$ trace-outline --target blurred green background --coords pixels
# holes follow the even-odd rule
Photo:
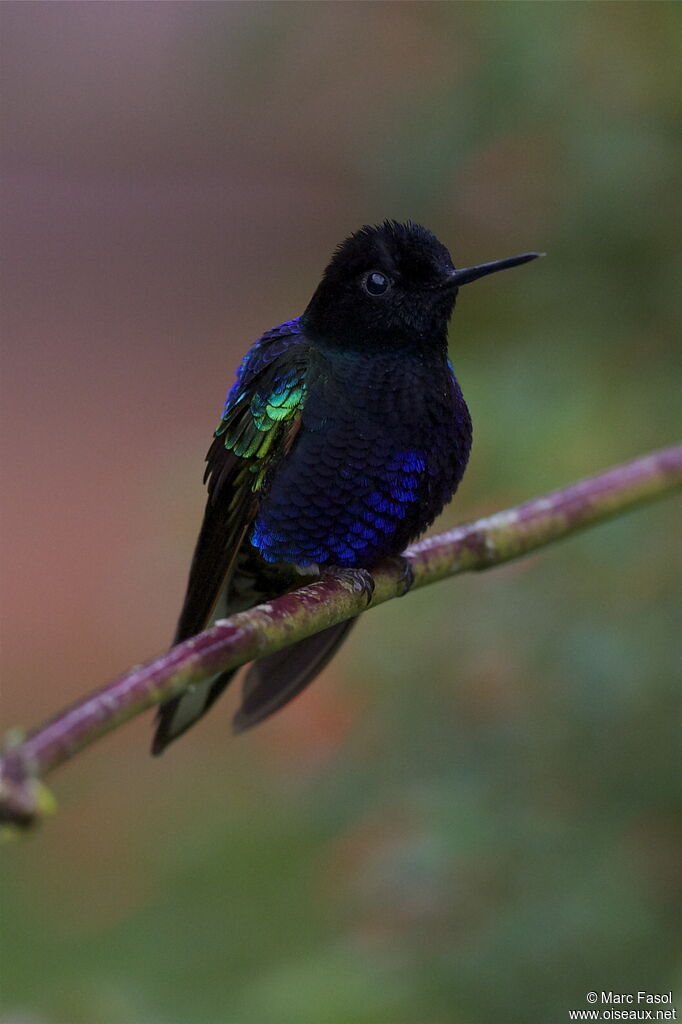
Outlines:
[[[202,507],[202,460],[237,362],[248,343],[268,327],[301,312],[335,243],[363,223],[407,216],[432,227],[462,265],[538,248],[550,253],[543,262],[478,284],[461,296],[451,331],[451,356],[474,417],[475,441],[470,471],[437,530],[542,492],[676,439],[679,428],[679,117],[679,3],[197,3],[3,3],[4,288],[2,378],[4,722],[33,724],[108,677],[162,650],[171,637]],[[651,506],[505,569],[444,583],[369,613],[325,675],[290,708],[250,735],[229,737],[234,693],[160,761],[150,760],[151,715],[119,730],[52,779],[61,810],[42,830],[4,851],[2,993],[7,1024],[479,1024],[564,1022],[590,989],[682,991],[680,972],[679,502]]]

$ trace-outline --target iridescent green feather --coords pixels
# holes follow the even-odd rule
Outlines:
[[[266,457],[273,449],[301,410],[305,399],[306,387],[302,373],[298,371],[279,381],[265,393],[256,392],[249,402],[247,393],[242,392],[224,417],[216,432],[216,436],[223,436],[225,448],[232,451],[237,456],[246,460],[257,460],[248,468],[255,477],[250,485],[253,491],[258,490],[262,485],[267,465]]]

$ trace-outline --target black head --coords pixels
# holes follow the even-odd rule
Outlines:
[[[446,344],[448,322],[454,307],[459,286],[486,274],[536,258],[540,254],[534,253],[462,270],[455,270],[448,249],[429,231],[420,225],[387,221],[380,226],[364,227],[344,241],[337,249],[304,315],[305,330],[318,342],[350,349],[377,347],[419,346]]]

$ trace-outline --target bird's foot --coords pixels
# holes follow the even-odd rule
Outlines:
[[[400,574],[399,579],[399,591],[397,596],[401,597],[406,595],[412,588],[414,581],[414,571],[410,559],[402,555],[397,555],[386,558],[384,563],[389,567],[398,569]]]
[[[371,573],[363,568],[331,566],[320,570],[322,579],[326,578],[347,585],[353,593],[362,593],[366,598],[368,608],[372,601],[375,588],[375,582]]]

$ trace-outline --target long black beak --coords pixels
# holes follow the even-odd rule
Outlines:
[[[444,282],[445,287],[453,285],[457,286],[471,282],[479,278],[495,272],[513,267],[529,262],[545,255],[545,253],[531,252],[524,254],[490,262],[475,266],[453,270]]]

